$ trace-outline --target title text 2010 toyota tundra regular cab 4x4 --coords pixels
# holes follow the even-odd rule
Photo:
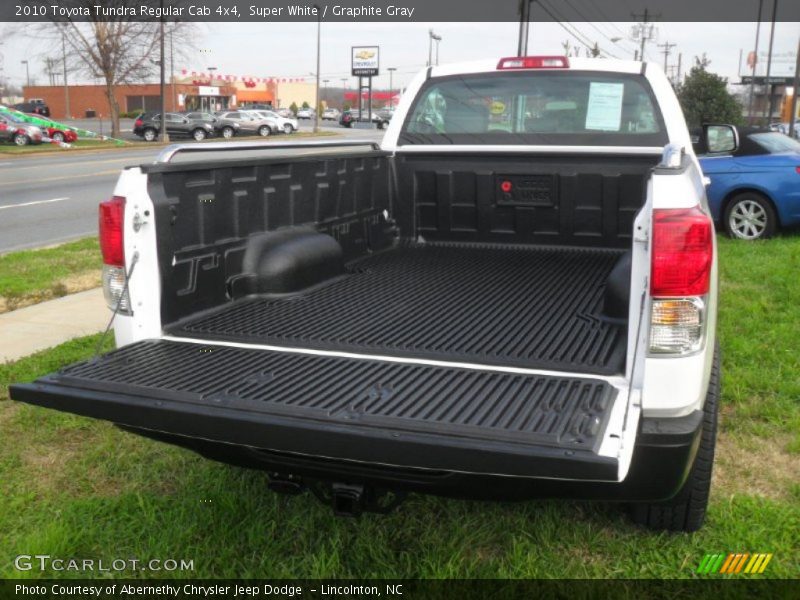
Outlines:
[[[112,421],[128,431],[196,450],[209,458],[269,471],[271,489],[292,493],[309,487],[341,514],[390,509],[409,491],[478,498],[563,497],[625,501],[637,522],[656,528],[691,531],[701,526],[707,505],[715,440],[719,370],[715,344],[717,277],[714,230],[706,203],[703,181],[679,104],[662,70],[649,63],[556,57],[524,57],[428,68],[410,84],[380,147],[364,142],[187,145],[168,148],[155,163],[124,169],[112,198],[99,207],[106,297],[115,317],[117,350],[10,390],[15,400]]]

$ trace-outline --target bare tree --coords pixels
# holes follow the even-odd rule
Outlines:
[[[155,77],[160,39],[160,23],[128,20],[124,17],[105,17],[102,21],[98,20],[85,22],[67,21],[53,23],[48,27],[60,29],[58,39],[64,34],[68,52],[68,59],[72,67],[71,71],[78,75],[102,80],[105,86],[105,95],[108,105],[111,122],[111,135],[116,138],[120,133],[119,120],[120,107],[115,94],[115,88],[120,85],[145,81]],[[190,35],[191,23],[172,23],[171,28],[180,47],[185,49]],[[97,4],[96,0],[69,0],[61,5],[92,7]],[[114,7],[131,6],[128,0],[105,0],[103,7]],[[159,0],[142,0],[141,4],[160,5]]]

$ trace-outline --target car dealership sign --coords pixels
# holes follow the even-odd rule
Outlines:
[[[379,46],[356,46],[352,48],[352,75],[360,77],[370,77],[379,75]]]

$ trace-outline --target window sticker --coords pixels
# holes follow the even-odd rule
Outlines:
[[[586,116],[585,129],[590,130],[620,131],[622,106],[624,90],[624,83],[591,82]]]

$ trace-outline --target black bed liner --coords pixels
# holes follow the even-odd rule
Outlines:
[[[170,334],[186,337],[465,362],[528,367],[610,375],[624,372],[626,333],[624,326],[601,317],[605,280],[623,251],[607,249],[532,247],[449,243],[405,244],[350,263],[347,275],[310,290],[287,296],[248,297],[199,314],[168,327]]]
[[[96,359],[76,364],[32,383],[12,386],[11,395],[14,399],[141,428],[272,450],[409,467],[528,476],[610,480],[616,479],[617,460],[597,454],[618,391],[606,381],[589,378],[559,377],[364,359],[158,340],[133,344]]]

